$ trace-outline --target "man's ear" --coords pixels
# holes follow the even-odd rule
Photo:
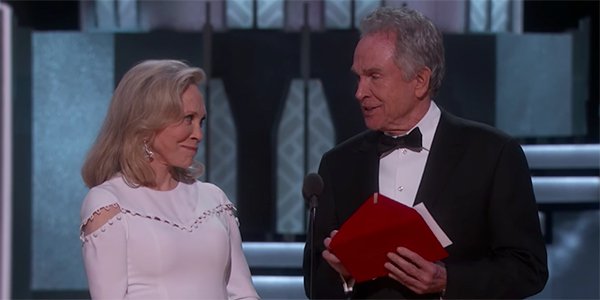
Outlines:
[[[416,81],[415,90],[415,94],[418,99],[422,99],[428,95],[429,91],[430,84],[431,70],[427,67],[423,67],[415,76],[414,80]]]

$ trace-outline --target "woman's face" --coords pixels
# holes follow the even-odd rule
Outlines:
[[[154,153],[154,159],[151,163],[154,169],[172,167],[188,168],[192,163],[198,148],[198,143],[203,139],[202,124],[206,116],[206,111],[203,98],[197,86],[193,84],[188,86],[182,95],[183,109],[183,118],[158,132],[156,135],[151,148]]]

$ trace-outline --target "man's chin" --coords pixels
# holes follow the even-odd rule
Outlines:
[[[381,126],[378,124],[374,124],[376,123],[370,122],[365,120],[365,124],[368,129],[375,131],[377,131],[381,130]]]

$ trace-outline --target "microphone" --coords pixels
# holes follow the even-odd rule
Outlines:
[[[310,210],[314,210],[318,205],[318,199],[322,193],[324,184],[321,176],[315,173],[310,173],[305,177],[303,185],[302,192],[304,198],[307,202]]]
[[[310,240],[310,269],[309,290],[309,299],[314,299],[313,290],[313,283],[315,279],[314,275],[315,257],[315,236],[314,231],[316,211],[318,203],[318,199],[323,191],[324,185],[321,176],[315,173],[310,173],[305,177],[302,189],[302,194],[309,207],[309,216],[308,237]]]

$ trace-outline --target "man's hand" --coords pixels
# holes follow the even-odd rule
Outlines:
[[[440,264],[429,262],[414,252],[404,247],[398,247],[395,253],[391,252],[386,255],[391,261],[384,264],[385,268],[390,271],[389,276],[418,294],[437,293],[441,293],[445,290],[447,281],[447,275],[445,267]]]
[[[340,260],[332,253],[329,251],[330,247],[329,246],[333,237],[337,234],[338,230],[333,230],[330,234],[330,236],[324,239],[324,245],[326,249],[322,252],[322,256],[327,263],[342,276],[346,279],[352,278],[350,274],[342,264]]]

